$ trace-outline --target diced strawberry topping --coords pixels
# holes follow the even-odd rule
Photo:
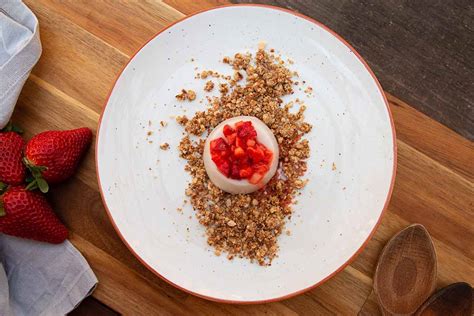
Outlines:
[[[234,128],[228,125],[224,125],[223,132],[224,136],[211,141],[210,146],[211,156],[219,171],[227,177],[233,179],[246,179],[253,184],[258,184],[263,178],[268,171],[273,158],[273,153],[262,144],[257,141],[257,133],[251,121],[241,121],[234,124]]]
[[[229,146],[222,137],[211,141],[210,145],[211,151],[215,150],[214,151],[222,153],[222,152],[226,152],[229,150]]]
[[[233,153],[236,158],[241,158],[245,157],[246,154],[243,148],[241,147],[236,147],[236,148]]]
[[[237,135],[237,133],[233,133],[231,134],[226,136],[227,142],[230,144],[235,143]]]
[[[226,136],[230,135],[236,132],[235,131],[231,126],[230,126],[226,124],[223,129],[223,134]]]
[[[257,184],[263,179],[264,175],[265,174],[258,173],[254,173],[248,180],[249,182],[253,184]]]
[[[246,141],[249,139],[255,139],[257,135],[257,133],[255,129],[250,121],[246,121],[237,128],[237,134],[239,138]]]
[[[219,164],[215,164],[218,166],[219,171],[228,177],[229,175],[230,170],[230,166],[228,162],[229,161],[222,160]]]

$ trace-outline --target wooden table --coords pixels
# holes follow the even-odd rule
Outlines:
[[[192,314],[320,314],[357,314],[371,292],[372,278],[378,255],[388,239],[399,230],[414,222],[422,223],[432,235],[438,256],[438,285],[442,286],[455,281],[466,281],[474,285],[474,184],[474,144],[468,140],[413,108],[391,94],[387,94],[396,125],[398,140],[398,172],[392,200],[379,228],[365,249],[350,266],[323,285],[306,293],[284,301],[263,305],[241,306],[213,303],[187,294],[169,285],[154,275],[139,263],[121,242],[108,219],[99,195],[95,172],[93,148],[89,151],[76,177],[60,187],[55,187],[49,196],[58,214],[72,232],[71,241],[84,255],[95,272],[100,282],[92,297],[77,310],[74,315],[99,314],[103,315],[119,313],[131,315]],[[26,137],[48,129],[69,129],[86,125],[95,131],[104,102],[117,74],[137,48],[163,27],[196,10],[212,6],[224,1],[139,1],[78,1],[29,0],[25,1],[39,18],[43,50],[43,55],[26,83],[13,118],[26,132]],[[377,310],[371,296],[366,303]],[[473,114],[467,108],[468,124]]]

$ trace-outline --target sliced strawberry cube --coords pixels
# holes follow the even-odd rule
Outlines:
[[[236,158],[240,158],[245,156],[246,154],[244,150],[240,147],[237,147],[234,151],[234,155]]]
[[[220,172],[224,174],[224,175],[228,177],[230,172],[230,167],[228,162],[226,161],[222,161],[218,164],[216,163],[217,166]]]
[[[226,137],[228,144],[233,144],[235,142],[237,135],[237,133],[233,132],[235,133],[232,133],[228,135],[226,135]]]
[[[248,180],[249,182],[253,184],[257,184],[263,179],[264,175],[259,173],[254,173]]]
[[[253,173],[253,169],[251,167],[247,167],[240,170],[240,177],[244,179],[249,178]]]
[[[255,129],[250,121],[246,122],[243,122],[243,124],[237,128],[237,134],[239,138],[248,139],[255,139],[257,135],[257,133]]]
[[[214,163],[218,166],[224,163],[229,163],[227,157],[223,157],[217,154],[218,155],[211,156],[212,159]]]
[[[228,150],[228,145],[224,140],[223,138],[218,138],[211,141],[210,146],[211,152],[214,151],[219,151],[219,152]]]
[[[239,137],[237,137],[235,143],[237,147],[245,148],[244,147],[245,142]]]
[[[252,139],[248,139],[246,143],[247,146],[250,147],[254,147],[256,143],[256,141]]]
[[[235,179],[240,179],[240,171],[238,165],[234,164],[233,164],[231,168],[231,171],[230,178]]]
[[[248,148],[247,149],[247,153],[252,160],[253,158],[256,154],[256,149],[251,147],[250,147]]]
[[[260,165],[254,168],[256,173],[265,174],[269,169],[268,165],[264,164]]]
[[[240,122],[236,122],[234,126],[236,128],[234,129],[239,129],[239,127],[240,127],[245,123],[242,121],[238,121]]]
[[[258,156],[262,157],[262,160],[264,156],[265,158],[264,148],[263,150],[261,146],[258,146],[256,150],[256,151],[258,155]]]
[[[235,133],[235,131],[232,127],[227,124],[226,124],[223,129],[223,134],[226,136],[230,135],[234,133]]]
[[[268,163],[270,163],[271,162],[273,157],[273,153],[267,149],[265,149],[264,152],[265,157],[264,160]]]
[[[264,158],[264,153],[262,149],[258,147],[256,148],[248,148],[247,151],[248,154],[253,161],[254,163],[258,163],[262,161]]]
[[[214,152],[217,146],[218,141],[216,138],[214,141],[213,139],[210,143],[210,148],[211,152]]]

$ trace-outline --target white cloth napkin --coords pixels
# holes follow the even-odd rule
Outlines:
[[[59,245],[52,245],[0,234],[0,316],[49,316],[64,315],[69,312],[88,295],[92,292],[97,283],[97,279],[86,261],[68,240]],[[32,68],[38,60],[41,53],[41,46],[38,27],[38,21],[33,13],[19,0],[0,0],[0,130],[8,123],[21,90]]]
[[[33,67],[36,63],[41,55],[41,46],[38,27],[38,20],[28,7],[19,0],[0,0],[0,129],[4,127],[8,122],[11,116],[21,90]]]
[[[46,316],[65,315],[71,311],[86,297],[94,290],[98,281],[85,259],[69,241],[55,245],[28,240],[0,234],[0,315],[5,316]]]

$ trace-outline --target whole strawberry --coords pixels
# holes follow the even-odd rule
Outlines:
[[[90,144],[92,137],[92,131],[86,127],[73,130],[65,131],[49,131],[41,133],[35,136],[27,143],[25,151],[25,163],[32,173],[38,186],[42,192],[48,191],[47,182],[51,184],[58,183],[67,179],[73,175],[82,156]]]
[[[0,181],[6,184],[15,185],[23,183],[25,178],[25,167],[22,160],[25,143],[21,136],[14,132],[4,132],[0,134]]]
[[[14,187],[8,189],[0,199],[0,232],[13,236],[31,239],[56,244],[63,242],[68,236],[68,232],[65,226],[61,223],[52,210],[52,209],[43,195],[37,191],[29,191],[21,187]]]

